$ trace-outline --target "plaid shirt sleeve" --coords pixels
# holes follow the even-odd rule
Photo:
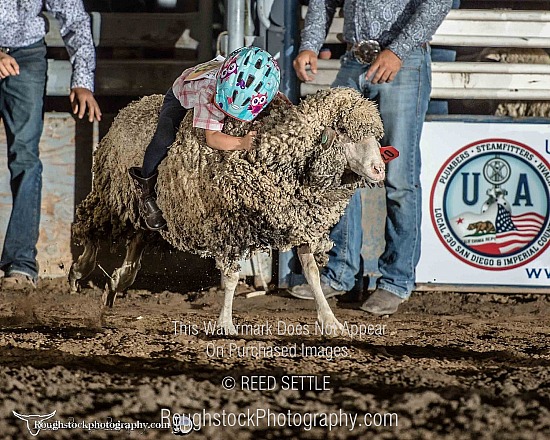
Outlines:
[[[192,107],[194,112],[193,123],[193,127],[216,131],[222,131],[226,115],[213,104],[212,99],[215,93],[215,89],[216,81],[208,78],[185,82],[186,75],[192,70],[188,69],[174,82],[173,89],[174,94],[184,108],[191,109]]]

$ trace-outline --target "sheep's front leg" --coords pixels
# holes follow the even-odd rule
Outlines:
[[[103,303],[107,306],[112,307],[118,292],[122,292],[132,285],[135,280],[137,273],[141,267],[141,260],[146,244],[143,232],[138,232],[127,241],[127,252],[123,263],[121,267],[116,269],[113,273],[105,288],[103,295]]]
[[[89,276],[96,266],[97,255],[99,247],[97,243],[98,242],[86,241],[83,252],[71,266],[68,277],[71,291],[76,292],[80,290],[80,280]]]
[[[217,324],[219,328],[223,329],[224,333],[227,335],[236,335],[237,331],[233,323],[232,314],[232,308],[234,295],[239,279],[239,272],[228,273],[224,272],[222,274],[222,282],[224,286],[224,301]]]
[[[303,245],[298,248],[298,254],[306,280],[311,287],[314,295],[316,304],[318,321],[325,335],[330,336],[345,334],[344,327],[335,317],[321,289],[320,276],[316,261],[310,249],[309,245]]]

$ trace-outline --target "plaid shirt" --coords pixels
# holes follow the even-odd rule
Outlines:
[[[175,96],[180,102],[183,107],[187,109],[194,108],[193,126],[197,128],[201,128],[214,131],[222,131],[224,124],[225,114],[215,106],[212,99],[216,91],[216,79],[203,78],[191,81],[185,81],[186,77],[193,71],[194,67],[185,70],[176,80],[173,85],[173,92]]]

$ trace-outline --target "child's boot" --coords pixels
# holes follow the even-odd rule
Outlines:
[[[166,222],[159,207],[156,202],[156,195],[155,188],[158,172],[147,178],[142,177],[141,168],[137,167],[131,167],[129,170],[129,174],[135,182],[140,192],[140,197],[139,208],[140,214],[144,220],[147,227],[151,230],[158,230],[162,229],[166,226]]]

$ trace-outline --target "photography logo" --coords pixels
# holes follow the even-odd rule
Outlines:
[[[445,247],[457,258],[471,266],[487,270],[505,270],[521,266],[540,256],[550,244],[550,166],[546,160],[530,147],[516,141],[505,139],[487,139],[470,144],[453,154],[441,168],[435,177],[430,196],[430,214],[434,230]]]
[[[173,434],[178,435],[185,435],[189,433],[193,430],[193,424],[192,420],[188,417],[182,414],[177,414],[177,413],[173,415],[172,426],[172,430]]]
[[[49,419],[55,415],[56,411],[46,415],[25,415],[19,414],[14,411],[11,412],[18,418],[26,422],[26,425],[28,430],[32,436],[36,436],[41,431],[40,427],[37,428],[36,425],[44,421]]]

